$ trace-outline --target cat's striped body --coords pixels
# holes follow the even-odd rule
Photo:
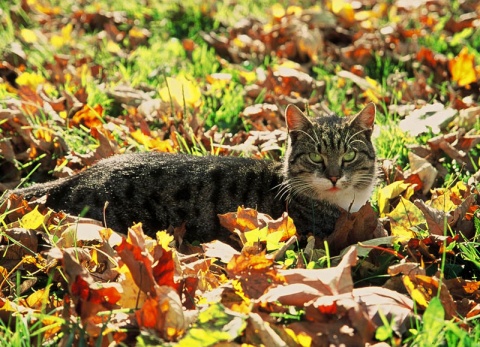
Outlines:
[[[145,232],[152,234],[157,231],[186,223],[186,238],[190,240],[208,241],[214,239],[224,239],[229,235],[220,228],[217,214],[235,211],[240,206],[255,208],[276,218],[284,211],[288,211],[301,234],[312,233],[326,235],[332,232],[341,208],[357,210],[366,202],[373,188],[375,169],[375,153],[370,140],[375,112],[374,105],[368,105],[357,117],[341,118],[336,116],[324,117],[310,120],[294,107],[289,107],[286,112],[287,123],[289,128],[289,142],[284,164],[264,160],[230,157],[197,157],[179,154],[141,153],[115,156],[101,161],[92,167],[72,177],[13,191],[26,197],[47,195],[47,206],[76,215],[89,208],[85,216],[107,222],[108,226],[122,233],[135,222],[143,222]]]

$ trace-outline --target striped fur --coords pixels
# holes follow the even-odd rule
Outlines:
[[[283,164],[269,161],[243,158],[210,156],[198,157],[180,154],[144,153],[118,155],[101,161],[89,169],[71,177],[12,191],[27,197],[47,195],[47,206],[77,215],[88,209],[85,216],[99,220],[106,220],[107,226],[124,233],[134,222],[142,222],[146,233],[151,234],[172,226],[176,227],[186,223],[186,237],[191,241],[195,240],[204,241],[227,238],[228,233],[221,229],[217,215],[236,210],[238,206],[253,207],[277,219],[286,209],[293,219],[300,233],[326,235],[332,232],[340,212],[339,208],[357,210],[367,201],[373,188],[375,168],[375,153],[370,139],[375,113],[374,105],[369,105],[355,117],[344,118],[333,116],[310,119],[294,106],[287,107],[286,118],[289,130],[289,142]],[[355,151],[355,158],[351,159],[351,151]]]

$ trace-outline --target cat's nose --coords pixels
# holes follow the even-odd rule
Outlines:
[[[333,184],[334,186],[338,180],[338,176],[331,176],[329,177],[328,177]]]

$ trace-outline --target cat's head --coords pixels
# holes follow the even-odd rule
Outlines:
[[[287,151],[284,162],[284,173],[290,197],[301,195],[317,199],[326,200],[345,209],[358,210],[370,196],[375,182],[376,164],[375,152],[371,139],[376,112],[374,104],[370,103],[362,111],[355,115],[346,117],[330,116],[324,116],[313,119],[308,117],[294,105],[289,105],[285,112],[289,135]]]

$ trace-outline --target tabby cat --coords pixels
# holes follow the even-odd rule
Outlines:
[[[304,115],[297,107],[290,105],[286,110],[286,119],[289,133],[287,150],[283,163],[245,158],[209,156],[199,157],[180,154],[152,153],[123,154],[102,160],[90,168],[71,177],[12,191],[27,198],[47,195],[46,205],[55,210],[63,210],[75,216],[87,210],[85,216],[106,222],[107,226],[119,232],[124,232],[135,222],[142,222],[144,231],[151,235],[170,226],[176,227],[186,223],[186,239],[204,241],[227,238],[229,233],[221,229],[217,215],[236,210],[238,206],[253,207],[276,218],[286,210],[293,219],[300,234],[327,235],[331,233],[342,209],[357,211],[368,199],[373,189],[375,177],[375,152],[371,140],[375,114],[375,105],[369,104],[357,115],[348,117],[326,116],[312,119]]]

